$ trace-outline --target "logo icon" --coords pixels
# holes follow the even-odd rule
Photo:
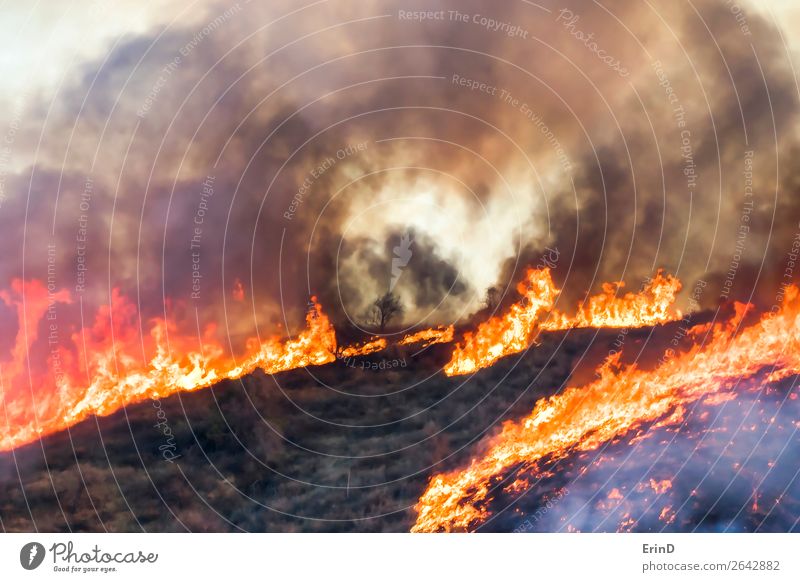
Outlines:
[[[403,268],[407,266],[413,254],[411,248],[413,241],[410,233],[407,231],[402,234],[399,245],[393,248],[394,254],[391,267],[391,276],[389,288],[390,293],[394,288],[402,272]]]
[[[27,570],[33,570],[40,566],[45,557],[45,549],[43,545],[37,542],[30,542],[23,546],[20,552],[20,562],[23,568]]]

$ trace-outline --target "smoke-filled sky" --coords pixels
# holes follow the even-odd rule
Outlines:
[[[401,327],[463,321],[481,307],[488,286],[511,292],[525,268],[553,255],[564,308],[605,281],[625,280],[634,289],[661,267],[684,280],[683,306],[696,281],[705,281],[704,306],[730,297],[774,305],[780,284],[796,277],[785,269],[800,222],[797,123],[799,89],[796,70],[800,8],[792,2],[527,2],[444,1],[106,2],[86,2],[18,4],[4,7],[0,35],[2,157],[0,161],[0,223],[6,248],[0,267],[0,321],[8,331],[0,348],[9,353],[32,305],[15,309],[39,280],[58,304],[61,329],[78,329],[117,292],[131,300],[144,318],[167,315],[189,330],[214,324],[235,350],[251,334],[296,327],[311,295],[316,295],[336,324],[364,327],[370,302],[389,289],[397,292],[406,308]]]

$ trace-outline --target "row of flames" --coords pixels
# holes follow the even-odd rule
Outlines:
[[[364,356],[387,348],[386,338],[375,338],[362,345],[337,347],[335,330],[316,298],[312,297],[304,331],[286,341],[278,336],[248,339],[244,356],[238,359],[226,356],[224,347],[215,337],[215,326],[209,326],[199,338],[179,334],[175,323],[166,319],[151,319],[148,333],[140,333],[139,313],[135,305],[116,290],[112,291],[111,304],[99,308],[92,325],[72,334],[70,340],[77,350],[69,350],[57,345],[50,350],[46,371],[30,365],[31,350],[39,338],[39,331],[53,302],[70,303],[71,299],[66,290],[50,296],[42,282],[14,280],[9,291],[0,291],[0,300],[15,311],[20,325],[9,362],[0,364],[0,416],[3,429],[0,433],[0,450],[10,450],[71,426],[93,415],[103,416],[147,398],[162,398],[176,393],[201,389],[224,380],[236,379],[260,369],[269,374],[330,363],[338,357]],[[405,336],[398,342],[402,345],[419,344],[423,346],[452,341],[454,329],[450,326],[425,330]]]
[[[649,422],[664,427],[681,422],[687,405],[702,398],[724,400],[734,397],[733,388],[739,380],[763,376],[767,383],[800,373],[800,301],[797,287],[788,286],[780,309],[764,315],[757,323],[741,329],[749,306],[736,304],[736,314],[727,321],[695,326],[688,332],[689,348],[668,353],[652,371],[622,364],[617,353],[600,366],[596,380],[582,387],[573,387],[538,402],[530,415],[518,422],[508,422],[467,467],[433,477],[417,505],[416,532],[468,530],[487,520],[493,488],[503,473],[518,466],[535,475],[539,463],[596,448]],[[77,351],[60,350],[48,357],[49,370],[37,371],[30,366],[28,356],[53,297],[39,281],[14,281],[9,291],[0,292],[0,300],[16,311],[20,324],[10,361],[0,366],[0,398],[5,429],[0,434],[0,450],[9,450],[79,422],[92,415],[106,415],[134,402],[207,387],[222,380],[238,378],[259,368],[270,374],[301,367],[326,364],[340,357],[362,356],[387,348],[387,339],[378,337],[360,345],[337,346],[334,328],[314,297],[306,317],[306,329],[288,341],[279,337],[249,340],[244,358],[229,358],[210,327],[198,338],[181,337],[174,324],[162,319],[151,320],[148,334],[141,334],[137,308],[116,290],[109,305],[99,310],[92,325],[71,336]],[[682,318],[673,305],[682,283],[660,271],[637,292],[621,293],[622,283],[605,284],[601,294],[587,298],[570,317],[554,307],[559,293],[548,269],[530,269],[517,289],[522,298],[502,314],[489,318],[457,343],[443,371],[449,376],[471,373],[531,346],[540,332],[583,327],[640,327],[660,324]],[[398,340],[399,345],[451,343],[455,335],[451,326],[420,331]],[[69,303],[70,297],[63,291],[54,300]],[[507,491],[525,488],[522,481],[513,483]]]
[[[587,327],[600,328],[607,327],[630,328],[656,325],[682,318],[680,312],[674,309],[676,297],[681,288],[681,281],[660,271],[646,283],[640,292],[619,294],[624,282],[605,283],[601,294],[590,297],[577,307],[575,315],[569,316],[553,307],[560,290],[555,287],[549,268],[529,269],[524,280],[516,288],[522,298],[503,315],[494,317],[479,325],[477,332],[465,334],[463,344],[457,345],[450,361],[443,370],[448,375],[468,374],[491,365],[501,358],[528,349],[540,330],[551,331]]]
[[[77,351],[56,347],[47,358],[48,370],[36,370],[29,363],[30,350],[37,340],[41,322],[54,301],[68,303],[72,300],[65,290],[52,297],[41,282],[14,280],[10,291],[0,292],[0,300],[17,312],[18,321],[27,323],[19,327],[10,362],[0,366],[0,396],[6,428],[0,435],[0,450],[8,450],[73,425],[93,415],[107,415],[127,405],[149,398],[165,397],[178,392],[197,390],[227,379],[237,379],[258,369],[273,374],[301,367],[323,365],[341,357],[364,356],[387,348],[387,339],[378,337],[359,345],[337,346],[334,328],[316,299],[312,298],[303,332],[288,340],[277,337],[249,339],[244,357],[228,357],[210,325],[200,337],[182,336],[168,319],[151,319],[147,333],[140,333],[141,324],[137,307],[118,291],[113,291],[110,304],[99,309],[92,325],[73,334],[70,338]],[[517,288],[522,298],[503,315],[490,318],[456,345],[450,362],[443,369],[447,375],[466,374],[490,365],[501,357],[527,349],[539,331],[577,327],[632,326],[650,325],[681,317],[672,307],[681,282],[660,272],[638,293],[619,294],[622,283],[606,284],[601,295],[588,298],[571,317],[553,308],[558,293],[548,269],[531,270]],[[455,334],[453,325],[419,331],[400,338],[398,345],[451,343]]]
[[[488,506],[504,474],[513,469],[537,478],[543,474],[542,462],[560,460],[571,454],[595,450],[605,443],[652,423],[651,429],[678,425],[683,421],[689,405],[702,399],[708,404],[718,404],[736,398],[736,388],[753,379],[756,387],[800,374],[800,292],[796,286],[786,286],[781,308],[765,314],[755,324],[744,326],[743,321],[751,306],[735,303],[735,313],[729,320],[693,326],[688,332],[689,347],[683,351],[668,350],[653,370],[621,365],[619,353],[611,356],[600,366],[596,380],[584,386],[567,388],[557,395],[538,401],[531,413],[520,421],[504,423],[501,433],[489,440],[482,453],[462,469],[434,476],[416,506],[417,519],[412,532],[465,531],[474,529],[490,517]],[[527,479],[521,478],[504,487],[502,491],[521,493],[527,488]],[[644,431],[637,439],[647,438],[652,432]],[[789,397],[797,399],[794,391]]]
[[[0,413],[5,421],[0,438],[0,450],[9,450],[49,434],[69,427],[93,415],[107,415],[127,405],[149,398],[160,398],[184,391],[191,391],[210,386],[222,380],[239,378],[259,368],[270,374],[302,367],[326,364],[335,359],[336,345],[334,329],[315,298],[306,316],[306,328],[296,337],[286,340],[276,337],[248,340],[246,354],[238,360],[226,357],[224,348],[215,338],[215,328],[210,325],[200,337],[187,337],[178,333],[174,323],[163,318],[149,321],[149,333],[141,335],[138,308],[116,290],[112,292],[111,304],[99,309],[92,325],[73,334],[71,338],[75,351],[55,346],[47,357],[48,371],[38,371],[29,365],[29,354],[38,337],[39,325],[52,301],[41,283],[14,281],[11,293],[1,292],[0,297],[7,305],[16,309],[19,321],[28,324],[20,326],[12,353],[11,362],[0,366]],[[63,294],[57,300],[69,303],[69,295]]]

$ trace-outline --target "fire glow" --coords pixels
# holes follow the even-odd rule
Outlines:
[[[113,290],[110,305],[99,308],[92,325],[71,335],[75,351],[59,346],[49,353],[45,372],[28,365],[32,347],[38,338],[38,328],[53,301],[70,304],[71,298],[65,290],[50,297],[42,282],[14,280],[11,290],[0,293],[0,300],[17,312],[18,320],[29,325],[19,327],[10,363],[0,368],[0,385],[6,429],[0,436],[0,450],[12,449],[73,425],[93,415],[106,416],[125,406],[150,398],[162,398],[178,392],[199,390],[224,380],[236,379],[260,369],[269,374],[332,362],[337,357],[364,356],[387,349],[387,339],[377,336],[361,344],[337,347],[334,327],[314,297],[306,317],[306,328],[294,338],[285,340],[277,336],[248,340],[245,355],[238,359],[227,356],[211,325],[199,337],[180,335],[175,323],[163,318],[150,320],[147,333],[140,335],[140,316],[135,306],[117,290]],[[463,346],[457,345],[444,371],[448,375],[469,373],[492,364],[502,357],[528,348],[540,328],[550,330],[587,326],[650,325],[675,318],[668,309],[681,285],[677,279],[659,273],[642,293],[615,297],[621,283],[605,284],[603,294],[590,298],[572,319],[554,310],[543,326],[539,321],[542,315],[551,310],[558,292],[547,269],[530,269],[516,290],[524,297],[502,317],[495,317],[480,325],[476,333],[466,333]],[[422,330],[402,337],[396,344],[427,346],[454,341],[453,325]]]
[[[476,332],[467,332],[464,337],[463,344],[459,343],[455,348],[450,361],[443,369],[448,376],[471,373],[491,365],[502,357],[522,351],[531,345],[537,331],[537,323],[541,314],[551,309],[559,291],[555,286],[548,268],[542,269],[529,269],[524,280],[518,284],[517,290],[523,299],[512,305],[509,311],[502,316],[493,317],[480,324]]]
[[[20,322],[26,322],[28,327],[20,326],[12,353],[12,361],[0,369],[0,392],[3,408],[4,429],[0,436],[0,450],[9,450],[71,426],[93,415],[108,415],[125,406],[149,398],[162,398],[178,392],[197,390],[226,379],[236,379],[259,368],[269,375],[300,367],[319,365],[334,361],[336,346],[335,330],[314,297],[306,316],[306,328],[294,337],[286,340],[276,336],[260,340],[254,338],[248,339],[246,355],[238,361],[224,355],[224,347],[214,338],[215,326],[207,327],[201,337],[186,337],[179,334],[174,323],[164,319],[152,319],[149,323],[149,333],[143,336],[139,332],[139,315],[135,305],[116,290],[112,293],[111,304],[98,310],[92,325],[71,335],[76,352],[58,346],[47,355],[47,371],[38,371],[29,365],[29,353],[38,336],[37,330],[48,308],[47,291],[40,282],[14,280],[11,292],[0,293],[0,300],[16,310]],[[69,302],[69,296],[64,292],[57,297],[60,302]]]
[[[651,326],[679,319],[682,313],[672,308],[682,283],[676,278],[659,271],[644,287],[639,293],[629,293],[619,296],[619,290],[624,286],[623,282],[603,283],[603,293],[588,298],[571,317],[552,308],[559,291],[554,285],[549,268],[527,270],[526,278],[516,287],[523,299],[513,305],[505,315],[493,317],[480,325],[475,333],[466,333],[462,344],[457,346],[450,361],[445,368],[445,373],[450,376],[471,373],[491,365],[501,358],[522,351],[531,345],[539,330],[551,331],[585,327],[601,328],[606,327],[638,327]],[[548,313],[547,319],[540,321],[543,313]]]
[[[420,344],[424,347],[440,343],[449,343],[453,341],[454,333],[454,326],[450,326],[427,329],[411,334],[405,336],[399,341],[399,345],[409,345]]]
[[[0,300],[17,312],[18,321],[29,324],[20,328],[15,339],[11,362],[0,367],[0,397],[5,428],[0,434],[0,450],[9,450],[72,426],[93,415],[104,416],[147,398],[163,398],[179,392],[195,391],[225,380],[237,379],[259,369],[270,375],[302,367],[325,365],[340,357],[363,356],[387,349],[386,338],[373,338],[362,344],[337,348],[335,330],[316,298],[312,297],[305,328],[293,338],[249,338],[244,356],[238,359],[225,355],[225,349],[215,336],[216,326],[208,326],[199,337],[180,335],[175,323],[163,318],[150,320],[147,334],[140,334],[140,317],[136,306],[117,290],[112,291],[111,303],[99,309],[91,326],[72,334],[71,339],[76,351],[59,345],[49,352],[45,371],[28,365],[32,348],[39,338],[38,330],[53,302],[70,303],[72,299],[65,290],[50,297],[42,282],[14,280],[10,291],[0,292]],[[423,330],[404,337],[398,343],[402,345],[443,343],[453,340],[453,326]]]
[[[340,353],[341,357],[347,358],[368,355],[382,350],[387,347],[387,341],[383,338],[375,338],[363,344],[354,346],[350,346],[342,348]]]
[[[591,327],[596,328],[631,328],[657,325],[682,318],[680,311],[673,309],[677,294],[683,288],[680,280],[659,270],[655,276],[646,283],[639,293],[628,292],[620,297],[619,292],[624,286],[624,282],[604,283],[602,293],[591,297],[577,308],[576,314],[571,317],[556,310],[552,311],[540,325],[541,330],[556,330]]]
[[[607,359],[599,369],[599,379],[585,386],[569,388],[554,396],[540,400],[530,415],[520,421],[505,423],[501,433],[489,441],[484,453],[463,469],[434,476],[416,506],[418,516],[412,532],[461,531],[473,529],[491,516],[486,506],[491,500],[493,487],[505,471],[515,467],[536,475],[537,463],[562,459],[575,452],[589,451],[646,423],[655,423],[654,427],[673,426],[681,422],[689,404],[703,397],[727,399],[735,397],[734,389],[740,380],[762,378],[767,384],[800,373],[800,294],[796,286],[788,286],[780,310],[764,314],[757,323],[739,330],[749,306],[736,303],[736,314],[726,322],[694,326],[688,336],[694,342],[686,351],[670,353],[654,370],[640,370],[636,365],[622,366],[618,353]],[[666,483],[656,483],[653,488],[665,488]]]

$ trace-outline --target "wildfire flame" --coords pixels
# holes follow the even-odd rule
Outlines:
[[[529,269],[524,280],[518,284],[517,290],[523,299],[514,304],[505,315],[494,317],[480,324],[476,332],[466,332],[463,343],[456,346],[450,361],[443,369],[448,376],[471,373],[477,370],[491,365],[504,356],[519,352],[527,348],[533,340],[536,333],[539,316],[544,312],[551,309],[559,291],[555,286],[548,268],[542,269]]]
[[[340,356],[347,358],[368,355],[382,350],[387,347],[387,341],[383,338],[375,338],[370,341],[360,345],[346,347],[340,350]]]
[[[617,328],[653,326],[680,319],[682,313],[672,309],[677,293],[683,288],[680,280],[659,270],[639,293],[627,293],[619,297],[619,290],[625,286],[624,282],[603,283],[603,293],[591,297],[578,307],[575,316],[569,317],[563,313],[555,310],[548,315],[547,319],[540,324],[541,330],[555,330],[590,327],[596,328],[609,327]]]
[[[292,339],[284,340],[276,336],[262,341],[250,339],[246,355],[239,363],[224,355],[224,348],[214,337],[214,326],[209,326],[201,338],[178,335],[175,323],[161,319],[151,319],[149,337],[140,338],[137,308],[116,290],[112,294],[111,305],[99,309],[93,325],[72,335],[73,345],[78,346],[77,353],[59,346],[51,350],[47,358],[47,371],[35,372],[28,364],[30,351],[37,338],[36,330],[52,302],[42,283],[15,281],[11,288],[15,295],[24,296],[25,302],[8,292],[0,292],[0,299],[17,309],[19,322],[27,322],[27,328],[20,327],[12,354],[12,362],[0,369],[0,396],[5,421],[0,437],[0,450],[8,450],[71,426],[92,415],[107,415],[124,406],[149,398],[162,398],[181,391],[191,391],[206,387],[224,379],[235,379],[260,368],[269,374],[306,366],[320,365],[333,361],[336,345],[334,329],[315,297],[306,316],[306,329]],[[67,302],[70,297],[65,292],[58,295],[58,301]]]
[[[449,343],[453,341],[454,333],[454,326],[451,325],[447,327],[441,327],[422,330],[418,332],[404,336],[399,342],[400,345],[411,345],[419,343],[423,343],[425,347],[435,344],[442,343]]]
[[[551,307],[560,291],[554,285],[548,268],[529,270],[524,281],[518,287],[518,291],[523,297],[521,301],[513,305],[507,314],[494,317],[481,324],[475,334],[466,333],[463,346],[458,344],[444,370],[448,376],[471,373],[491,365],[502,357],[523,351],[532,343],[540,330],[549,331],[587,327],[638,327],[651,326],[679,319],[682,313],[672,308],[682,283],[676,278],[659,271],[639,293],[627,293],[618,297],[619,290],[625,286],[623,282],[603,283],[603,293],[588,298],[571,317]],[[544,313],[548,313],[547,319],[539,320]]]
[[[689,336],[696,339],[705,334],[704,341],[695,343],[685,352],[668,352],[657,367],[650,371],[640,370],[636,365],[622,366],[617,353],[600,366],[598,380],[580,388],[570,388],[557,395],[539,401],[530,415],[518,422],[505,422],[501,433],[489,442],[484,455],[474,458],[467,468],[433,477],[416,506],[418,516],[412,532],[467,530],[486,520],[490,514],[485,505],[491,500],[492,482],[512,466],[533,471],[541,459],[558,460],[573,452],[591,450],[646,423],[655,422],[657,426],[673,425],[682,421],[687,405],[704,396],[730,392],[738,381],[755,377],[766,368],[771,368],[765,380],[771,382],[800,373],[800,293],[796,286],[787,286],[783,302],[779,310],[763,315],[758,322],[736,333],[748,308],[740,304],[736,304],[736,314],[726,322],[694,327]]]

